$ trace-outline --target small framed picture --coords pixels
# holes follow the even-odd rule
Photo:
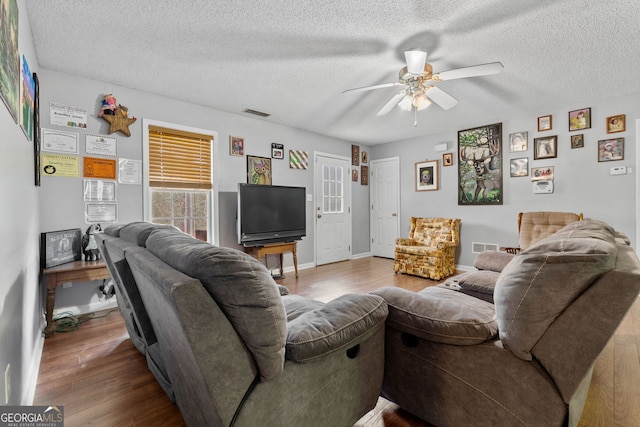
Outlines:
[[[368,185],[368,166],[361,165],[361,185]]]
[[[352,165],[355,166],[359,166],[360,162],[360,147],[356,145],[353,145],[351,146],[352,150]]]
[[[552,129],[552,115],[548,115],[544,116],[538,117],[538,131],[547,131]]]
[[[230,148],[230,155],[239,156],[244,156],[244,138],[239,137],[235,136],[229,136]]]
[[[624,158],[624,138],[618,138],[614,139],[598,140],[598,161],[601,162],[623,160]]]
[[[283,144],[273,143],[271,145],[271,157],[274,159],[283,159],[284,157],[284,148]]]
[[[584,147],[584,134],[579,134],[575,135],[571,135],[571,147],[572,149],[576,148],[580,148]]]
[[[443,156],[443,166],[452,166],[453,164],[453,154],[451,153],[444,153]]]
[[[528,148],[528,132],[517,132],[509,135],[510,152],[515,152],[526,151]]]
[[[362,151],[361,156],[361,163],[366,164],[364,163],[368,163],[368,155],[366,151]]]
[[[551,136],[549,137],[542,137],[534,139],[534,160],[540,159],[551,158],[557,158],[557,136]]]
[[[423,191],[438,190],[438,161],[436,160],[431,161],[419,162],[415,163],[415,191]]]
[[[535,181],[554,180],[554,166],[548,166],[546,167],[539,167],[531,168],[531,181]]]
[[[591,128],[591,108],[583,108],[583,109],[571,111],[569,113],[569,131],[573,131],[578,130],[587,129]]]
[[[354,168],[352,171],[352,181],[354,182],[358,182],[359,178],[359,172],[357,168]]]
[[[271,159],[269,158],[260,157],[248,155],[247,158],[247,183],[253,184],[272,185],[272,178]]]
[[[607,132],[608,134],[620,132],[624,132],[626,129],[625,118],[625,114],[620,114],[622,115],[618,115],[607,117],[606,121],[607,125]]]
[[[523,177],[528,176],[529,171],[528,168],[528,158],[518,158],[510,160],[510,177]]]

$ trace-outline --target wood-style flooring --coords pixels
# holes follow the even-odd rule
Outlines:
[[[185,425],[178,409],[165,395],[146,366],[146,360],[131,343],[121,316],[116,310],[103,317],[96,317],[81,324],[78,330],[71,332],[60,332],[45,340],[34,405],[64,405],[65,426],[109,426],[176,427]],[[636,302],[611,341],[597,361],[586,407],[580,422],[580,427],[640,426],[640,303]],[[437,282],[405,275],[394,275],[392,260],[372,257],[301,270],[296,281],[294,273],[288,273],[277,282],[288,287],[291,292],[326,302],[344,293],[365,293],[384,286],[395,286],[418,291]],[[356,423],[355,427],[428,427],[429,424],[413,416],[395,405],[381,398],[376,408]]]

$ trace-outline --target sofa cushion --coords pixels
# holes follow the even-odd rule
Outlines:
[[[204,287],[220,307],[255,359],[259,369],[262,380],[270,380],[278,376],[283,370],[287,326],[286,315],[278,287],[265,267],[257,260],[244,253],[234,249],[218,247],[200,241],[181,233],[177,234],[169,230],[154,230],[145,243],[148,250],[174,268],[201,281]]]
[[[310,301],[305,307],[311,310],[297,316],[288,323],[288,330],[286,348],[286,358],[299,363],[309,362],[333,352],[350,348],[368,332],[383,326],[387,315],[387,307],[383,299],[375,295],[347,294],[339,297],[318,307],[317,302]],[[302,307],[298,306],[298,314]]]
[[[504,268],[512,259],[514,255],[506,252],[486,251],[481,253],[475,258],[474,263],[474,267],[480,270],[488,270],[496,272],[501,272]]]
[[[501,273],[494,292],[497,319],[503,344],[522,360],[532,360],[530,351],[556,317],[597,279],[606,272],[614,268],[617,254],[613,229],[604,223],[593,220],[585,220],[572,223],[550,236],[535,243],[512,260]]]
[[[439,287],[429,287],[418,293],[396,287],[386,287],[371,292],[384,298],[389,308],[389,314],[387,320],[387,325],[430,341],[456,345],[473,345],[494,339],[497,335],[497,324],[494,318],[494,306],[487,302],[462,293]]]

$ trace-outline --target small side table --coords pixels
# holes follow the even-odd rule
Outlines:
[[[272,244],[263,246],[245,247],[245,252],[259,260],[260,260],[265,256],[271,254],[279,254],[280,262],[280,275],[283,276],[283,254],[286,252],[292,252],[296,279],[298,278],[297,255],[296,251],[297,249],[297,242],[293,242],[288,242]]]
[[[47,290],[46,311],[46,319],[47,323],[45,331],[45,337],[51,336],[55,331],[53,325],[53,311],[55,303],[55,291],[57,287],[67,282],[82,282],[105,279],[110,279],[110,275],[103,259],[98,261],[76,261],[48,268],[42,270],[42,274],[46,279]]]

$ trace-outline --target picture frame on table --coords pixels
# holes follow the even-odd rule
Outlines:
[[[523,177],[528,176],[529,172],[528,167],[528,158],[518,158],[510,160],[510,177]]]
[[[619,115],[611,116],[606,118],[607,130],[607,134],[622,132],[626,131],[626,117],[623,113]]]
[[[61,230],[41,233],[40,240],[41,268],[48,268],[67,263],[80,260],[81,258],[81,246],[82,232],[80,228]]]
[[[436,160],[420,162],[415,163],[415,191],[425,191],[438,190],[438,184],[439,180],[438,171],[438,161]]]
[[[584,108],[577,110],[571,111],[568,113],[569,119],[569,131],[573,131],[587,129],[591,129],[591,108]]]
[[[534,138],[534,160],[550,158],[557,158],[557,135],[553,136]]]
[[[552,130],[552,115],[544,115],[546,116],[542,116],[538,117],[538,132]]]
[[[624,159],[624,138],[616,138],[614,139],[607,139],[598,141],[598,162],[616,161]]]

